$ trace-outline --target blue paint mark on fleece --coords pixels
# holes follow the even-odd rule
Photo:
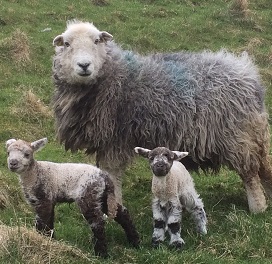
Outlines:
[[[134,71],[133,72],[137,70],[138,68],[139,70],[139,62],[137,56],[134,52],[130,51],[124,51],[124,52],[123,56],[130,70]]]
[[[170,82],[173,89],[177,91],[180,94],[184,94],[193,96],[195,92],[195,84],[190,76],[187,66],[186,68],[186,63],[176,60],[165,60],[163,64],[165,72],[169,75]]]

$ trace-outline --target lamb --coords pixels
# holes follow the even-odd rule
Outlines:
[[[121,225],[125,232],[129,241],[133,246],[137,247],[139,243],[139,236],[133,224],[127,209],[121,205],[117,203],[114,193],[114,187],[108,173],[92,165],[87,164],[65,163],[54,163],[46,161],[36,161],[33,154],[44,147],[47,142],[46,137],[31,143],[21,140],[10,139],[6,142],[6,146],[8,155],[7,161],[9,170],[17,173],[27,201],[33,208],[36,213],[36,227],[37,231],[47,235],[53,236],[54,220],[54,208],[57,203],[69,202],[67,203],[75,202],[90,226],[93,232],[94,238],[94,248],[95,254],[105,257],[107,256],[107,246],[106,242],[104,213]]]
[[[165,231],[167,227],[170,237],[170,246],[177,248],[181,248],[185,242],[180,235],[180,226],[182,210],[183,207],[189,212],[191,213],[196,225],[197,232],[201,234],[207,234],[207,219],[203,203],[195,189],[193,179],[182,163],[178,161],[187,156],[189,152],[172,151],[164,147],[158,147],[152,150],[139,147],[135,147],[135,152],[148,159],[153,173],[152,186],[153,199],[152,206],[154,225],[154,229],[152,237],[152,246],[157,247],[165,238]]]
[[[52,100],[56,122],[56,130],[59,141],[72,151],[85,150],[88,155],[96,154],[97,164],[111,174],[118,202],[122,204],[122,175],[126,166],[135,158],[134,147],[140,146],[150,149],[163,145],[171,149],[182,150],[191,153],[181,161],[187,169],[202,169],[207,172],[218,172],[223,165],[235,171],[240,175],[245,187],[250,211],[256,213],[266,211],[267,205],[264,189],[268,198],[272,198],[272,171],[269,159],[270,137],[268,118],[264,103],[265,91],[257,68],[245,52],[238,56],[223,50],[216,52],[205,51],[197,52],[156,53],[144,56],[132,51],[124,50],[112,40],[113,36],[107,32],[98,30],[92,23],[77,21],[69,21],[65,33],[54,37],[55,53],[53,60],[53,76],[55,91]]]

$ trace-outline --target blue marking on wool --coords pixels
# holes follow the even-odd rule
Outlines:
[[[165,72],[169,75],[170,82],[175,90],[180,93],[181,92],[184,94],[189,94],[193,95],[195,91],[195,85],[192,79],[189,74],[187,67],[186,69],[186,64],[183,63],[178,61],[172,60],[168,60],[163,62]]]
[[[124,58],[127,63],[127,66],[133,71],[137,71],[135,70],[139,69],[139,62],[137,58],[137,55],[131,51],[125,51],[124,54]]]

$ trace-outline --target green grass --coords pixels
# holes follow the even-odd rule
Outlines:
[[[122,44],[124,48],[136,50],[142,53],[185,50],[196,51],[207,49],[215,51],[224,48],[236,53],[246,50],[254,59],[260,70],[264,84],[267,88],[266,104],[270,115],[272,111],[272,26],[271,22],[272,12],[270,0],[249,0],[249,14],[245,17],[232,13],[230,9],[233,1],[223,0],[182,1],[178,0],[106,0],[107,5],[95,6],[94,1],[12,0],[0,0],[0,144],[0,191],[9,196],[5,206],[0,207],[0,221],[9,226],[33,227],[34,215],[31,209],[25,202],[16,175],[9,172],[6,167],[5,141],[10,138],[21,138],[31,141],[47,136],[49,140],[47,147],[37,154],[37,158],[59,162],[88,162],[93,161],[82,153],[72,154],[59,145],[55,137],[53,116],[36,109],[26,98],[30,90],[39,100],[42,106],[50,108],[51,95],[54,89],[51,79],[51,67],[54,50],[52,44],[53,38],[65,30],[66,20],[76,18],[88,21],[93,21],[100,30],[106,30],[114,36],[115,41]],[[186,243],[183,252],[177,252],[169,249],[166,242],[158,249],[152,249],[150,243],[152,231],[151,192],[151,175],[146,162],[139,158],[127,170],[124,176],[124,200],[134,219],[142,240],[141,247],[137,250],[130,247],[126,241],[123,232],[117,224],[110,221],[107,226],[110,258],[105,261],[93,256],[93,249],[90,243],[90,230],[77,208],[73,205],[57,205],[55,225],[57,240],[80,249],[88,256],[89,260],[83,258],[77,259],[72,254],[61,257],[54,263],[215,263],[270,263],[272,255],[272,233],[271,204],[265,213],[258,215],[248,214],[246,195],[239,177],[234,173],[223,169],[218,176],[193,174],[197,188],[203,199],[208,216],[208,235],[204,237],[197,235],[188,215],[184,214],[182,235]],[[24,250],[14,241],[0,257],[0,263],[31,263],[24,258]],[[26,43],[27,50],[20,53],[21,43]],[[52,30],[43,32],[46,27]]]

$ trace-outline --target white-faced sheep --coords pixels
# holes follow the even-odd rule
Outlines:
[[[135,147],[135,152],[148,159],[153,173],[152,186],[153,199],[152,206],[154,225],[154,229],[152,237],[152,244],[156,247],[165,239],[165,231],[167,228],[170,236],[170,245],[180,249],[184,243],[184,241],[180,235],[180,226],[183,206],[188,212],[190,212],[196,225],[196,229],[199,234],[207,234],[207,227],[206,229],[207,219],[203,203],[195,189],[194,183],[191,176],[184,166],[178,161],[180,160],[188,155],[188,152],[171,151],[164,147],[158,147],[152,150],[139,147]]]
[[[257,68],[246,53],[239,56],[223,51],[184,52],[163,54],[154,54],[143,56],[135,52],[124,50],[112,40],[112,35],[104,31],[100,31],[91,23],[76,21],[70,21],[64,34],[57,36],[53,42],[56,47],[53,62],[53,77],[56,88],[53,99],[53,103],[56,121],[57,134],[60,141],[65,144],[65,148],[74,151],[85,149],[88,154],[96,153],[98,164],[112,174],[117,198],[122,203],[121,176],[125,167],[135,155],[133,151],[134,147],[141,146],[152,149],[158,146],[165,146],[171,149],[187,151],[191,154],[182,160],[187,169],[198,169],[218,171],[224,165],[236,171],[240,176],[245,186],[250,211],[256,213],[264,211],[267,205],[263,187],[268,197],[272,198],[272,172],[269,160],[270,136],[268,118],[264,103],[265,90],[261,83]]]
[[[21,185],[23,189],[26,199],[36,212],[36,230],[46,235],[53,235],[54,221],[54,208],[57,203],[70,202],[76,202],[92,230],[94,235],[94,246],[95,254],[103,256],[107,256],[107,248],[105,232],[105,221],[103,217],[104,213],[120,224],[124,230],[128,239],[134,246],[138,246],[139,242],[139,237],[133,224],[126,208],[116,202],[114,191],[114,187],[108,173],[92,165],[87,164],[65,163],[54,163],[46,161],[36,161],[33,156],[35,152],[39,150],[47,143],[47,139],[44,138],[31,143],[20,140],[11,139],[6,142],[8,156],[7,161],[9,169],[19,175]]]

